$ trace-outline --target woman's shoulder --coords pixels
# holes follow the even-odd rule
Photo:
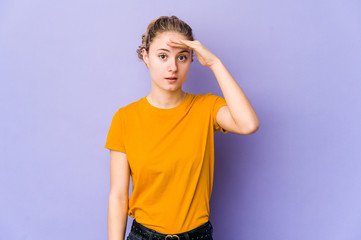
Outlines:
[[[117,114],[129,114],[137,108],[138,108],[140,104],[142,104],[143,99],[144,101],[144,97],[140,98],[138,98],[138,99],[132,102],[121,105],[118,109],[116,113]]]
[[[211,102],[216,100],[221,97],[219,96],[218,96],[210,92],[204,94],[200,94],[200,93],[195,95],[193,94],[195,98],[201,101]]]

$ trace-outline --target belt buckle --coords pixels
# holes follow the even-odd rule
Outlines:
[[[179,240],[180,240],[179,236],[175,235],[167,235],[165,238],[165,240],[167,240],[168,236],[170,238],[174,238],[175,237]]]

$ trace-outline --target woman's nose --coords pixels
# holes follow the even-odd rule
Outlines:
[[[168,70],[171,71],[177,71],[177,64],[176,60],[172,59],[173,60],[169,60]]]

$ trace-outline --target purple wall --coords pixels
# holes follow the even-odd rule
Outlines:
[[[249,98],[260,119],[260,128],[254,135],[216,134],[216,165],[210,219],[213,224],[215,239],[274,240],[361,240],[361,154],[360,150],[361,84],[361,2],[356,0],[334,1],[230,1],[226,2],[205,0],[176,2],[172,1],[141,2],[99,1],[10,1],[0,2],[0,105],[1,109],[0,214],[0,239],[56,239],[106,239],[109,184],[109,151],[103,147],[112,116],[118,108],[147,95],[150,90],[150,76],[144,64],[137,60],[136,50],[148,23],[160,15],[175,15],[186,21],[193,28],[195,37],[220,58]],[[212,93],[223,96],[212,71],[194,61],[183,90],[193,93]],[[133,219],[129,217],[127,234]]]

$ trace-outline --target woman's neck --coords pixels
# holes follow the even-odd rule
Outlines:
[[[155,93],[154,91],[151,91],[149,95],[147,96],[146,97],[149,103],[154,106],[158,108],[162,108],[166,109],[173,108],[177,106],[182,103],[186,96],[186,92],[184,92],[181,90],[177,92],[159,92]]]

